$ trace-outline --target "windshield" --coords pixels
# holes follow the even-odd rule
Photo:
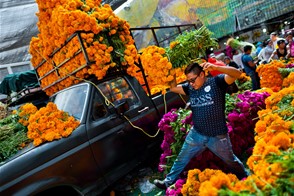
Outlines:
[[[50,101],[54,102],[57,106],[59,110],[62,110],[69,113],[69,115],[73,115],[76,119],[80,120],[83,114],[83,110],[85,105],[86,96],[88,89],[88,85],[84,84],[86,85],[81,85],[68,89],[57,94],[52,97],[51,97]]]

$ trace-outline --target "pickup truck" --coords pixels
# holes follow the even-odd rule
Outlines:
[[[185,107],[185,103],[181,96],[168,91],[164,96],[160,94],[149,97],[136,79],[126,74],[105,77],[103,80],[80,83],[60,91],[50,97],[49,101],[54,102],[60,110],[64,110],[79,120],[80,124],[69,137],[42,144],[36,147],[31,144],[18,152],[15,156],[0,164],[0,195],[52,195],[56,194],[73,195],[99,195],[108,187],[132,170],[139,164],[151,157],[160,147],[163,137],[161,132],[155,137],[149,137],[156,134],[158,130],[158,123],[165,112],[173,108]]]

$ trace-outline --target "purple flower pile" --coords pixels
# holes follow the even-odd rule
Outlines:
[[[228,114],[227,119],[228,122],[227,125],[234,153],[239,157],[245,151],[250,148],[254,146],[255,143],[254,138],[254,129],[255,125],[258,120],[257,117],[258,117],[257,112],[262,109],[265,109],[265,100],[270,94],[266,92],[261,93],[246,91],[242,94],[239,94],[237,97],[240,101],[236,103],[236,107],[232,112]],[[250,156],[250,154],[247,155]]]
[[[286,64],[286,68],[294,68],[294,64],[292,63],[287,65]]]
[[[168,173],[176,157],[180,150],[187,133],[189,130],[192,124],[192,117],[191,112],[190,110],[182,109],[180,108],[179,110],[173,109],[169,112],[165,114],[161,120],[158,125],[160,130],[164,131],[164,137],[163,141],[161,145],[161,148],[163,151],[162,155],[161,153],[160,162],[158,168],[160,172]]]

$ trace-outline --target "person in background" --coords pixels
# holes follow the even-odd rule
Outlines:
[[[275,50],[273,52],[270,58],[270,60],[275,59],[287,58],[288,54],[287,53],[286,43],[284,39],[281,39],[277,41],[278,48]]]
[[[226,56],[224,58],[224,63],[228,66],[235,67],[233,68],[239,69],[239,67],[235,62],[230,59],[230,57]]]
[[[270,38],[273,44],[273,49],[275,50],[277,47],[277,42],[279,39],[279,38],[276,32],[272,32],[270,35]]]
[[[244,66],[242,62],[241,58],[243,54],[241,53],[239,53],[239,51],[235,49],[232,50],[233,57],[234,58],[232,58],[235,63],[239,66],[241,71],[244,71]]]
[[[226,125],[225,106],[225,96],[227,87],[231,84],[241,75],[241,71],[235,68],[228,66],[217,66],[207,62],[200,65],[197,63],[193,63],[187,66],[185,73],[187,80],[186,84],[176,85],[175,79],[171,84],[171,92],[189,96],[189,100],[192,113],[193,125],[185,139],[180,152],[170,171],[163,180],[154,179],[154,183],[158,188],[165,189],[174,183],[178,177],[192,158],[201,154],[205,149],[209,149],[226,163],[234,174],[240,179],[247,177],[247,173],[242,162],[234,155],[228,133],[228,129]],[[213,77],[205,77],[205,71],[218,71],[223,73]]]
[[[265,41],[264,40],[264,44],[263,42],[264,46],[262,50],[261,50],[258,56],[258,58],[262,64],[264,64],[268,63],[272,54],[274,50],[273,48],[273,44],[271,40],[269,39]]]
[[[287,57],[285,58],[294,58],[294,45],[293,34],[290,30],[290,32],[287,32],[286,36],[286,40],[288,43],[286,47],[287,51]]]
[[[257,72],[256,71],[256,64],[257,64],[250,55],[252,50],[252,46],[248,45],[244,46],[244,53],[242,57],[242,62],[244,66],[245,71],[248,76],[250,76],[252,83],[252,90],[255,90],[260,89],[260,79]]]
[[[260,52],[263,48],[263,44],[260,42],[259,41],[256,45],[256,56],[258,56]]]
[[[233,56],[232,53],[233,48],[229,45],[227,43],[225,50],[225,55],[230,57],[232,59]]]
[[[227,56],[225,56],[224,59],[224,63],[228,66],[230,66],[240,70],[241,72],[241,68],[233,61]],[[238,92],[239,89],[236,83],[234,81],[232,84],[228,86],[227,91],[228,94],[232,94]]]

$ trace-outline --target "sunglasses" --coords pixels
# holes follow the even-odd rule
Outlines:
[[[200,74],[196,76],[196,77],[186,81],[189,83],[193,83],[191,84],[195,83],[196,79],[198,78]]]

